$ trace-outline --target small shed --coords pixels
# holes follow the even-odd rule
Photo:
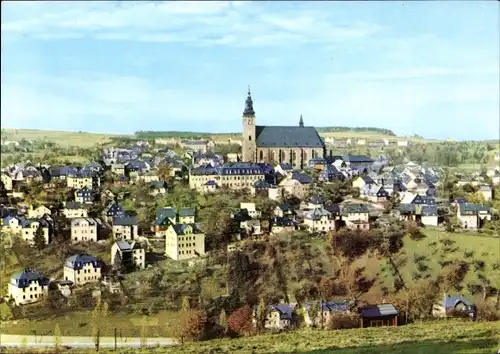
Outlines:
[[[360,321],[360,328],[369,327],[392,326],[397,326],[398,322],[398,317],[399,313],[395,306],[391,304],[380,304],[376,305],[372,305],[361,308],[359,313]]]

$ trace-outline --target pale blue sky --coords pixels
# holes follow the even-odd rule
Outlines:
[[[474,1],[450,2],[230,2],[87,2],[2,2],[2,72],[1,113],[2,127],[31,128],[127,133],[139,130],[179,130],[221,132],[240,131],[247,85],[251,84],[258,124],[296,125],[302,112],[306,126],[373,126],[392,129],[400,135],[417,133],[428,137],[466,139],[494,139],[499,137],[499,3]]]

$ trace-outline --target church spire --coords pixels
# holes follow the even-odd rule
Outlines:
[[[245,104],[245,109],[243,113],[243,116],[255,116],[255,112],[253,108],[253,102],[251,96],[250,86],[248,86],[248,95]]]
[[[304,127],[303,117],[301,113],[300,117],[299,124],[300,127]]]

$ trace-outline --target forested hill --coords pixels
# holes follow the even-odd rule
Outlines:
[[[216,135],[219,136],[239,136],[242,134],[238,132],[232,133],[215,133],[199,132],[177,131],[139,131],[134,133],[135,137],[139,139],[169,138],[203,137],[208,137]],[[316,128],[319,133],[342,132],[349,132],[374,133],[378,135],[396,136],[392,130],[372,127],[352,127],[333,126],[329,127],[318,127]]]
[[[333,126],[329,127],[316,127],[317,131],[321,133],[338,132],[369,132],[376,133],[381,135],[396,136],[392,130],[380,128],[372,127],[348,127],[336,126]]]

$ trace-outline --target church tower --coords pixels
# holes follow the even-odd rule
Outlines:
[[[242,155],[242,162],[256,162],[256,121],[255,112],[253,108],[253,102],[251,97],[250,86],[248,89],[248,95],[245,103],[245,107],[242,118],[243,122],[243,132]]]

